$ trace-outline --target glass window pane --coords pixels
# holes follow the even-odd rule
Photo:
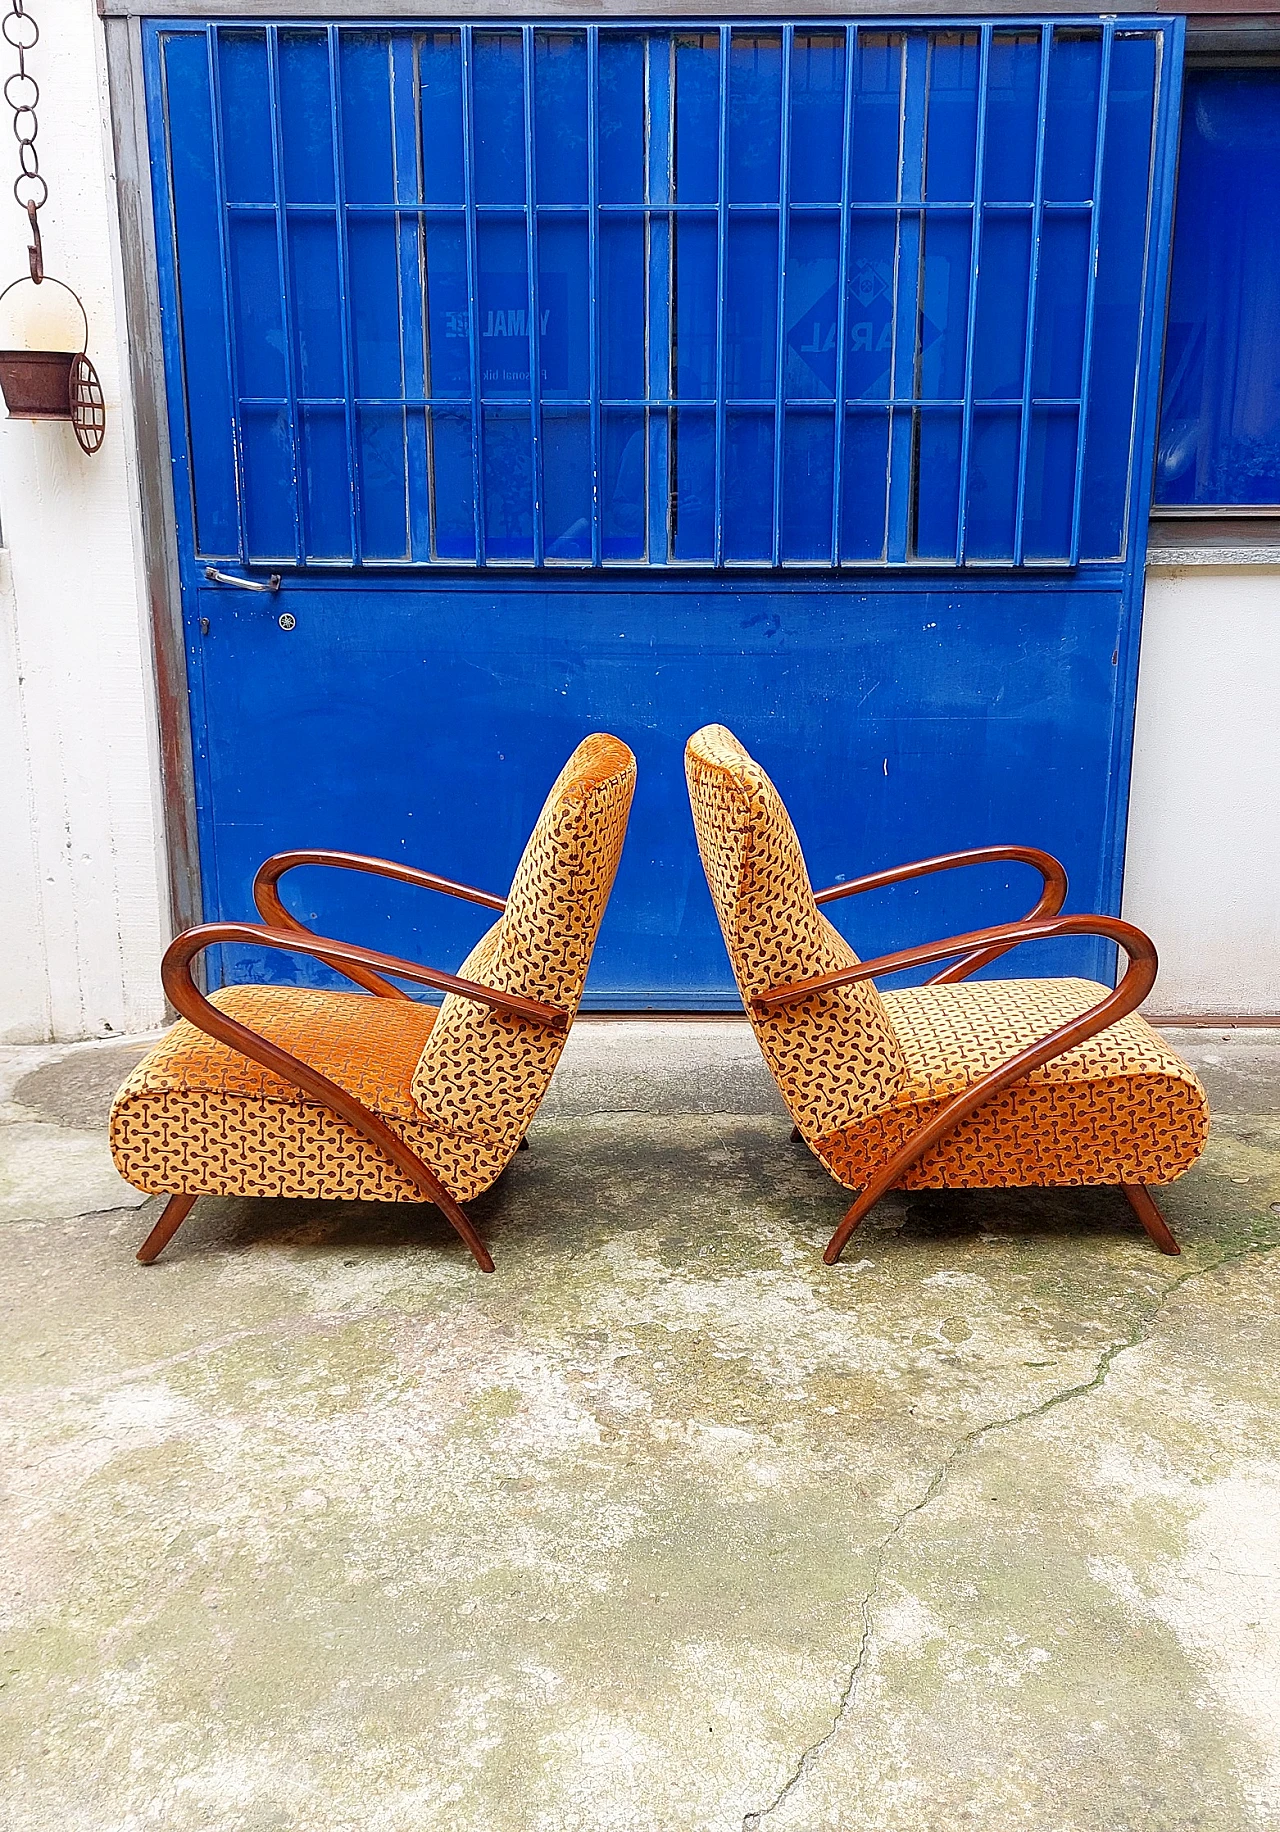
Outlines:
[[[525,200],[523,51],[521,37],[517,32],[476,33],[473,38],[473,74],[475,194],[478,204],[523,204]]]
[[[247,546],[250,561],[292,560],[296,553],[296,531],[294,519],[293,457],[287,412],[276,408],[241,407],[241,425]]]
[[[726,560],[770,563],[772,556],[774,453],[774,415],[772,410],[729,409],[725,427],[724,556]]]
[[[1032,413],[1023,517],[1023,550],[1026,560],[1069,559],[1076,468],[1077,410],[1069,408],[1034,408]]]
[[[716,325],[718,302],[717,254],[717,228],[714,216],[680,216],[675,229],[673,288],[673,351],[676,395],[685,398],[707,398],[715,395]]]
[[[1101,69],[1101,32],[1059,28],[1054,34],[1049,60],[1043,183],[1043,195],[1047,201],[1079,201],[1091,199],[1094,180],[1098,92]]]
[[[803,216],[792,214],[787,255],[785,393],[790,398],[828,398],[834,395],[838,309],[839,221],[837,215]]]
[[[296,344],[296,386],[300,396],[340,398],[344,395],[343,326],[338,274],[335,224],[331,217],[310,214],[292,219],[289,226],[292,276],[292,303]]]
[[[1280,221],[1280,69],[1190,71],[1186,79],[1155,499],[1166,504],[1280,504]]]
[[[522,219],[483,217],[477,228],[478,264],[478,325],[482,392],[486,398],[506,396],[527,397],[530,391],[530,351],[526,229]]]
[[[969,460],[965,548],[965,559],[1013,559],[1016,514],[1021,413],[1018,409],[977,409],[973,413]]]
[[[713,32],[693,35],[681,34],[675,38],[674,158],[676,202],[715,202],[718,196],[719,89],[719,35]]]
[[[896,226],[892,216],[856,214],[851,221],[849,254],[848,345],[846,360],[846,388],[849,399],[886,399],[890,398],[894,316],[896,308]]]
[[[592,552],[592,514],[590,418],[586,410],[544,407],[542,417],[543,530],[544,554],[548,560],[590,561]]]
[[[1031,201],[1034,190],[1035,156],[1039,101],[1040,37],[1039,32],[993,33],[988,76],[984,195],[988,201]]]
[[[642,202],[644,195],[645,132],[645,40],[605,33],[599,38],[598,157],[599,196],[604,203]]]
[[[642,218],[613,217],[602,220],[599,245],[600,281],[601,391],[609,398],[639,399],[644,397],[645,343],[645,298],[644,223]]]
[[[1046,213],[1042,226],[1032,378],[1034,395],[1062,398],[1078,396],[1081,380],[1089,264],[1091,252],[1089,215],[1083,213]]]
[[[426,378],[428,391],[433,397],[466,396],[470,391],[470,358],[465,233],[462,219],[431,218],[425,226],[427,315],[428,321]]]
[[[221,96],[224,187],[228,203],[270,203],[275,200],[271,140],[271,103],[264,31],[223,31],[218,32],[218,65]]]
[[[404,560],[408,558],[407,483],[404,409],[400,407],[361,405],[357,411],[358,479],[362,551],[364,559]]]
[[[832,547],[832,495],[834,472],[834,416],[833,411],[788,407],[784,422],[781,554],[783,559],[830,562]]]
[[[647,468],[644,413],[622,409],[605,409],[602,416],[601,490],[601,542],[603,559],[640,561],[644,558],[647,511],[645,483]]]
[[[536,195],[539,203],[586,204],[587,198],[587,63],[585,34],[578,32],[538,32],[534,38],[535,95]]]
[[[674,557],[680,560],[708,560],[714,557],[715,459],[715,414],[705,409],[682,408],[671,415],[670,458],[672,481],[671,529]]]
[[[956,410],[925,411],[917,415],[916,440],[917,493],[913,549],[916,557],[954,561],[957,545],[957,528],[962,430],[962,415]]]
[[[796,32],[793,41],[791,74],[790,187],[792,200],[797,203],[820,202],[840,203],[842,192],[842,166],[844,137],[845,41],[843,32]]]
[[[859,31],[855,66],[851,196],[856,201],[892,201],[899,195],[900,142],[902,107],[903,41],[901,35]]]
[[[590,327],[587,228],[586,220],[541,214],[538,222],[539,314],[541,385],[544,395],[553,399],[585,399],[589,394]]]
[[[281,30],[279,40],[280,137],[286,197],[294,203],[332,203],[334,199],[333,116],[327,38],[324,32]]]
[[[928,84],[925,197],[929,202],[973,200],[978,96],[979,36],[976,32],[945,32],[934,36],[929,63]]]
[[[728,195],[732,202],[777,203],[779,196],[781,125],[781,82],[782,50],[780,33],[756,33],[741,28],[732,34],[730,52]]]
[[[462,204],[464,197],[461,56],[459,33],[453,31],[424,33],[421,43],[419,70],[422,118],[421,154],[423,171],[423,199],[430,204]]]
[[[731,399],[774,398],[777,360],[776,356],[778,227],[776,213],[731,216],[728,235],[725,317],[726,359],[726,395]]]
[[[923,398],[959,399],[963,396],[970,278],[970,229],[965,216],[927,216],[925,228],[923,289],[919,322],[920,351],[919,392]]]
[[[475,547],[472,430],[470,413],[453,408],[433,408],[428,415],[428,469],[430,481],[433,554],[436,559],[475,562]]]
[[[845,440],[842,458],[841,557],[844,563],[883,560],[886,537],[889,416],[886,411],[852,410],[845,415]]]
[[[1023,392],[1027,303],[1030,270],[1031,224],[1029,213],[988,212],[984,212],[980,257],[974,349],[973,390],[976,399],[1020,398]]]
[[[531,426],[528,410],[486,406],[483,410],[483,492],[485,548],[487,559],[531,560],[533,556],[533,479]]]
[[[345,411],[340,407],[305,407],[300,410],[301,476],[303,503],[305,557],[311,562],[348,561],[351,557],[351,487]]]
[[[340,38],[339,65],[343,115],[343,169],[347,201],[361,203],[392,203],[395,195],[391,108],[390,35],[384,32],[343,33]]]
[[[399,265],[394,222],[390,217],[353,217],[348,223],[349,278],[355,390],[360,396],[397,397],[402,389]]]

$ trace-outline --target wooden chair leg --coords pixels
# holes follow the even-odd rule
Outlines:
[[[883,1192],[873,1184],[862,1191],[846,1213],[825,1249],[823,1257],[826,1264],[833,1265],[837,1262],[848,1240]]]
[[[524,1151],[530,1149],[528,1137],[525,1134],[521,1139],[517,1150]]]
[[[1179,1255],[1181,1250],[1146,1186],[1123,1184],[1122,1188],[1126,1197],[1150,1238],[1162,1253],[1173,1256]]]
[[[797,1143],[802,1141],[802,1135],[798,1126],[793,1124],[790,1135],[790,1142]]]
[[[198,1195],[175,1195],[170,1197],[154,1227],[137,1253],[136,1258],[141,1264],[152,1264],[172,1238],[198,1199]]]

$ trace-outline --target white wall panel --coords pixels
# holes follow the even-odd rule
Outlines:
[[[1150,932],[1161,955],[1161,974],[1150,1004],[1162,1014],[1280,1014],[1280,568],[1200,566],[1147,572],[1123,914]]]

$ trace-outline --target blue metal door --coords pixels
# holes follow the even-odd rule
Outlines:
[[[628,846],[590,984],[598,1006],[713,1006],[735,1002],[683,799],[682,739],[709,718],[730,724],[776,776],[822,880],[963,846],[1009,840],[1049,847],[1069,865],[1075,907],[1117,909],[1181,53],[1180,21],[1095,19],[931,24],[214,26],[147,27],[148,101],[207,915],[244,915],[255,864],[284,845],[322,844],[392,855],[486,886],[504,887],[551,774],[587,729],[611,728],[634,747],[641,773]],[[321,929],[446,964],[475,936],[475,919],[411,893],[316,875],[298,885]],[[931,878],[841,915],[863,953],[1016,914],[1024,889],[1014,868]],[[1027,955],[1024,971],[1106,970],[1087,942]],[[258,595],[208,582],[209,568],[281,587]],[[221,963],[229,978],[291,970],[244,957]]]

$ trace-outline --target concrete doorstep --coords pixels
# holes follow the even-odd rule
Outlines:
[[[499,1266],[484,1278],[432,1208],[204,1200],[153,1269],[132,1257],[159,1210],[115,1178],[103,1135],[108,1099],[142,1042],[0,1051],[0,1417],[5,1491],[0,1531],[0,1827],[25,1832],[747,1832],[1262,1832],[1280,1820],[1280,1032],[1170,1032],[1208,1083],[1217,1121],[1205,1159],[1161,1200],[1184,1255],[1162,1258],[1115,1191],[922,1194],[882,1202],[834,1270],[819,1255],[847,1200],[789,1131],[746,1024],[641,1021],[579,1025],[523,1155],[472,1213]]]

